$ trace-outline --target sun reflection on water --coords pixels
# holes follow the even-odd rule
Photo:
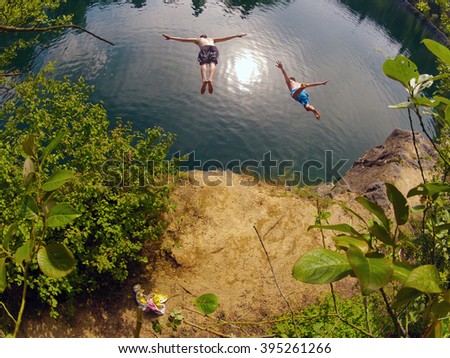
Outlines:
[[[250,86],[256,83],[261,81],[262,77],[262,66],[261,59],[257,60],[256,56],[251,52],[248,51],[236,56],[233,65],[233,72],[236,77],[237,84],[240,90],[246,90],[251,92]]]

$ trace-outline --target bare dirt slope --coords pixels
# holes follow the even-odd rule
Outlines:
[[[58,320],[52,320],[45,315],[38,319],[28,320],[24,326],[24,335],[35,337],[132,337],[136,321],[136,306],[132,287],[139,282],[146,292],[160,292],[169,296],[166,315],[159,319],[164,326],[170,313],[179,308],[186,321],[175,332],[165,326],[161,334],[155,334],[149,317],[144,315],[140,337],[209,337],[218,335],[255,336],[264,335],[270,324],[240,324],[244,322],[266,322],[289,310],[275,283],[271,269],[256,230],[262,238],[278,283],[292,308],[296,310],[321,297],[330,290],[327,285],[307,285],[295,280],[291,274],[295,261],[308,250],[322,246],[321,234],[315,229],[308,231],[308,227],[314,223],[317,212],[317,200],[312,197],[310,190],[290,190],[284,187],[252,182],[251,178],[229,172],[189,172],[174,190],[172,198],[177,208],[169,214],[170,227],[161,242],[145,250],[150,262],[120,287],[106,297],[83,300],[76,304],[74,314],[65,316]],[[401,132],[393,147],[398,152],[397,143],[403,143],[401,155],[387,156],[389,141],[375,151],[378,162],[362,157],[370,164],[364,172],[357,164],[349,173],[350,180],[335,187],[327,186],[318,189],[322,196],[318,203],[332,214],[330,223],[347,223],[358,225],[357,221],[339,205],[343,203],[360,212],[364,211],[352,200],[356,196],[373,192],[374,184],[379,193],[373,199],[383,201],[383,194],[378,181],[392,181],[405,193],[407,187],[420,183],[420,174],[415,165],[412,144]],[[208,318],[200,314],[194,308],[193,298],[205,293],[215,293],[220,299],[219,309]],[[347,279],[337,284],[337,290],[344,294],[352,294],[357,284],[353,279]],[[364,182],[368,186],[361,192],[361,186],[351,189]],[[325,245],[332,245],[328,234]],[[385,178],[382,173],[396,173]]]
[[[230,321],[258,322],[266,320],[287,311],[287,306],[276,286],[272,270],[257,234],[261,236],[279,285],[293,309],[298,309],[327,291],[329,287],[307,285],[295,280],[291,274],[294,263],[305,252],[323,244],[316,232],[307,230],[309,225],[314,224],[317,209],[314,201],[301,197],[282,187],[275,187],[260,183],[249,187],[241,184],[249,178],[226,172],[217,172],[216,180],[222,182],[221,186],[212,187],[202,184],[203,172],[191,172],[192,177],[199,185],[188,184],[177,188],[175,195],[178,205],[164,243],[171,245],[170,251],[171,263],[164,261],[157,262],[156,274],[152,280],[152,286],[170,295],[180,294],[169,301],[171,306],[193,309],[192,297],[207,293],[213,293],[220,297],[220,307],[214,316]],[[189,319],[202,325],[206,324],[202,317],[189,311]],[[345,222],[351,220],[347,215]],[[343,210],[336,209],[343,215]],[[204,335],[204,331],[197,334]]]

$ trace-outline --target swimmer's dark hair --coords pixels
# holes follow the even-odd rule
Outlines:
[[[291,80],[295,81],[297,80],[293,77],[290,77]]]
[[[202,34],[201,36],[200,34],[200,38],[207,38],[207,35],[206,34]]]

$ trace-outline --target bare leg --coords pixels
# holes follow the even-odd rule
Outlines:
[[[208,90],[211,95],[213,92],[213,81],[216,70],[216,64],[214,63],[210,63],[210,73],[208,81]]]
[[[202,81],[201,94],[205,93],[206,89],[206,86],[208,82],[207,79],[207,64],[203,64],[202,66],[201,64],[201,73]]]
[[[320,120],[320,116],[321,117],[319,112],[318,112],[316,108],[309,104],[308,103],[305,107],[306,110],[308,111],[312,111],[314,113],[317,120]]]

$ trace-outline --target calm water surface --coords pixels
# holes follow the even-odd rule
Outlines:
[[[349,159],[345,169],[367,149],[383,142],[394,128],[410,128],[405,112],[390,110],[386,106],[405,100],[406,93],[401,86],[383,75],[381,68],[385,59],[402,53],[411,57],[424,72],[433,72],[433,59],[419,43],[421,39],[432,36],[401,7],[378,1],[299,0],[295,1],[272,0],[254,1],[158,0],[151,1],[70,1],[63,11],[76,13],[74,21],[116,43],[112,47],[76,31],[69,31],[53,40],[51,46],[34,62],[37,70],[50,61],[57,61],[56,77],[68,74],[84,77],[95,86],[94,101],[102,100],[112,118],[120,117],[133,122],[137,130],[158,125],[178,135],[173,151],[194,152],[198,160],[217,160],[225,165],[232,160],[262,160],[265,153],[270,152],[273,160],[292,160],[297,171],[308,159],[324,163],[326,151],[333,150],[333,161]],[[243,32],[248,33],[247,37],[218,44],[220,55],[214,94],[200,95],[200,70],[196,59],[198,50],[197,45],[163,40],[161,33],[185,37],[196,37],[204,32],[211,37],[220,37]],[[323,114],[320,122],[291,99],[280,70],[275,67],[275,60],[282,60],[289,75],[306,82],[329,80],[329,85],[309,89],[311,102]]]

